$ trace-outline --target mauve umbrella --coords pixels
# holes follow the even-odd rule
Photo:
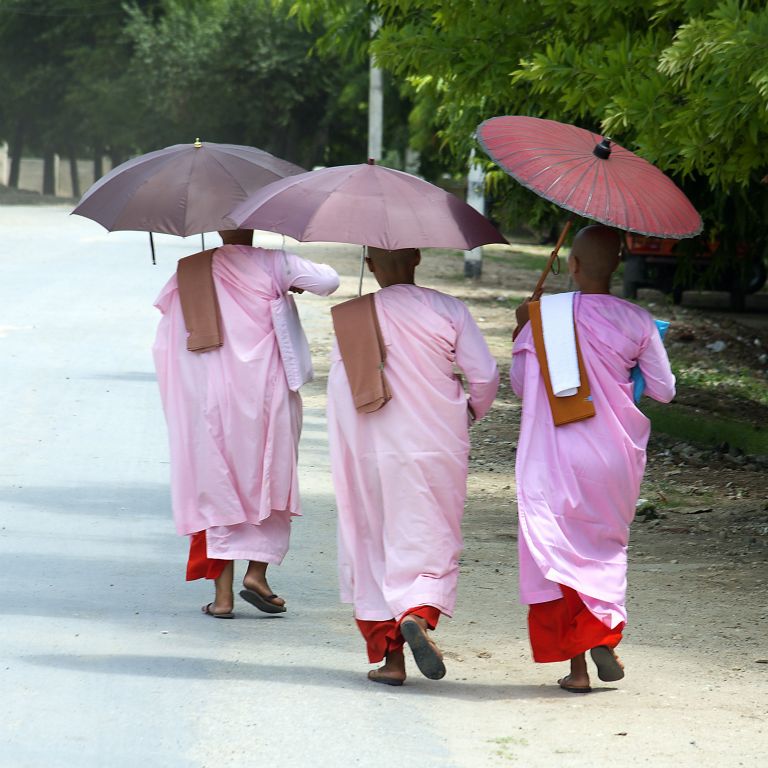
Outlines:
[[[411,174],[376,165],[370,163],[323,168],[274,182],[253,194],[230,213],[231,226],[274,231],[304,242],[328,241],[379,247],[388,250],[407,248],[434,247],[469,249],[488,243],[506,243],[505,239],[485,217],[454,195]]]
[[[695,236],[702,228],[701,218],[684,193],[661,171],[650,163],[608,139],[584,129],[550,120],[523,116],[505,116],[488,119],[477,128],[477,139],[492,159],[513,178],[542,197],[569,211],[619,229],[656,237],[679,239]],[[569,227],[569,221],[536,290],[541,286]]]
[[[131,159],[113,169],[89,188],[72,213],[95,220],[110,231],[133,230],[171,234],[184,236],[232,228],[225,218],[226,214],[253,192],[278,179],[302,173],[304,169],[256,148],[231,144],[203,143],[198,139],[194,144],[178,144]]]

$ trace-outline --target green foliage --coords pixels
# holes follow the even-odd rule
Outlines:
[[[710,412],[705,419],[698,413],[673,405],[660,405],[648,400],[642,402],[641,409],[651,419],[653,432],[662,432],[679,439],[710,447],[714,447],[726,443],[749,454],[760,455],[768,455],[768,433],[742,421],[716,418]]]
[[[720,241],[723,251],[733,255],[739,242],[749,242],[757,253],[765,247],[768,188],[760,182],[768,169],[768,13],[765,3],[746,0],[570,0],[489,0],[379,0],[375,5],[385,24],[371,47],[380,64],[412,84],[421,129],[414,136],[424,142],[429,134],[428,120],[439,141],[460,168],[473,145],[472,132],[483,119],[502,114],[527,114],[569,122],[607,134],[671,174],[684,188],[705,217],[709,233]]]
[[[41,151],[110,153],[116,163],[133,154],[201,137],[209,140],[257,145],[305,166],[362,160],[365,150],[365,95],[367,66],[330,53],[324,61],[308,56],[318,33],[303,29],[286,4],[269,0],[132,0],[124,5],[116,0],[0,0],[0,138]]]
[[[214,2],[183,3],[166,1],[161,16],[134,11],[126,31],[136,47],[131,67],[135,80],[143,83],[142,104],[146,122],[140,134],[143,146],[194,140],[197,135],[212,140],[256,145],[306,166],[337,160],[325,151],[329,145],[343,155],[342,143],[361,146],[363,137],[350,127],[357,117],[348,100],[347,84],[358,74],[359,67],[334,59],[331,66],[307,55],[314,38],[281,8],[272,3],[247,0],[218,0]],[[345,142],[331,141],[332,131],[346,131]]]

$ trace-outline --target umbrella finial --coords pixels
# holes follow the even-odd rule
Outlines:
[[[193,145],[196,148],[200,148],[202,147],[202,143],[199,137],[197,137]]]
[[[597,157],[601,159],[608,159],[611,154],[611,141],[609,138],[603,137],[601,142],[593,148],[593,154]]]
[[[373,158],[368,158],[367,164],[370,165],[375,165],[376,163],[375,159]]]

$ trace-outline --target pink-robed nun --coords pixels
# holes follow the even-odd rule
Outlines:
[[[419,669],[428,677],[438,680],[445,672],[441,654],[426,631],[435,628],[440,614],[453,615],[462,542],[460,528],[466,492],[470,421],[483,417],[491,406],[498,387],[498,367],[466,306],[454,297],[414,285],[414,270],[420,259],[419,250],[386,251],[370,247],[368,265],[382,289],[372,295],[386,359],[383,368],[391,399],[373,413],[356,410],[347,368],[336,343],[332,355],[328,387],[328,415],[332,470],[338,509],[339,571],[342,601],[352,603],[357,624],[364,637],[371,664],[386,659],[385,665],[368,673],[371,681],[400,686],[405,679],[403,640],[409,643]],[[469,392],[468,398],[453,366],[463,371]]]
[[[202,608],[207,615],[229,619],[233,614],[233,560],[249,560],[241,597],[265,612],[284,612],[285,601],[273,594],[265,578],[268,563],[281,563],[288,549],[292,516],[301,514],[297,476],[297,448],[303,418],[300,394],[290,390],[281,360],[271,316],[270,302],[290,290],[328,295],[338,288],[339,278],[333,269],[282,251],[252,248],[252,230],[233,230],[220,233],[225,244],[213,252],[211,267],[219,318],[221,345],[202,353],[187,350],[188,335],[176,273],[166,284],[155,303],[162,314],[153,350],[170,443],[172,507],[178,534],[192,536],[186,579],[215,579],[215,600]]]
[[[522,424],[517,451],[516,472],[519,522],[520,600],[529,606],[529,633],[536,662],[571,661],[571,673],[557,682],[571,693],[591,691],[585,655],[589,649],[601,680],[617,680],[624,676],[623,667],[612,649],[620,642],[627,617],[625,605],[628,536],[644,471],[650,422],[634,403],[630,371],[638,363],[646,382],[646,395],[666,403],[675,395],[675,379],[654,320],[646,310],[609,294],[610,279],[618,264],[620,240],[616,231],[600,225],[583,228],[574,240],[568,264],[570,273],[580,292],[574,296],[575,327],[595,409],[594,417],[561,426],[554,425],[524,303],[518,310],[518,326],[510,376],[513,389],[523,400]]]

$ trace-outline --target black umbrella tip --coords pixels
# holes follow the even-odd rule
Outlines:
[[[593,149],[593,154],[597,157],[601,159],[608,159],[611,154],[611,141],[609,138],[603,137],[600,143],[596,145]]]

